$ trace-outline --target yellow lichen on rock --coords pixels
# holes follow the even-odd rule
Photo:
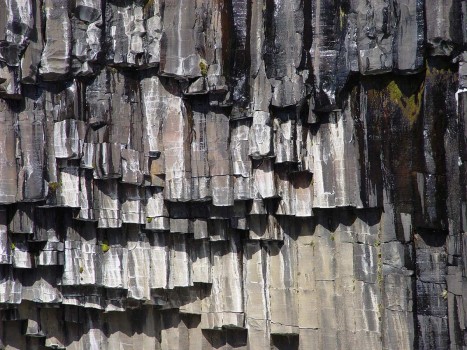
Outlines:
[[[208,71],[208,67],[209,67],[206,61],[207,60],[201,59],[199,63],[199,65],[202,76],[207,76]]]
[[[411,125],[416,121],[421,112],[423,92],[424,90],[424,83],[422,83],[418,89],[413,93],[407,96],[401,90],[398,83],[392,79],[387,86],[387,91],[389,92],[389,96],[392,102],[393,102],[401,109],[402,115],[408,119]]]
[[[48,188],[53,192],[54,192],[62,185],[58,182],[49,182],[48,184]]]
[[[110,248],[108,241],[109,240],[104,240],[101,244],[101,248],[104,253],[108,251]]]

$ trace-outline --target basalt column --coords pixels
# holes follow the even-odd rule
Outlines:
[[[366,350],[432,349],[467,350],[467,0],[0,0],[0,349],[147,350],[263,350],[357,349]]]

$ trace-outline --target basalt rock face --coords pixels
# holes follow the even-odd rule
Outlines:
[[[162,349],[167,350],[236,349],[467,349],[467,1],[463,0],[188,0],[0,0],[0,349]]]

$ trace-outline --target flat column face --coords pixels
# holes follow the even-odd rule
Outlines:
[[[0,348],[11,349],[181,350],[440,349],[465,349],[467,338],[467,0],[0,0]]]

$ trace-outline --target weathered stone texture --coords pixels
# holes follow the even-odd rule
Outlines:
[[[467,349],[467,0],[36,0],[0,0],[0,349],[148,349],[167,350],[236,349],[308,350],[313,349]]]

